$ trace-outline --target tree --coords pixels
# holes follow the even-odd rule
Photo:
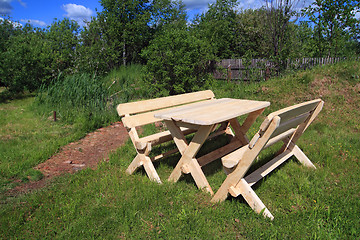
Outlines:
[[[235,36],[237,56],[241,57],[251,55],[252,58],[266,58],[270,57],[270,52],[271,46],[268,44],[269,40],[267,35],[267,31],[266,24],[264,24],[264,20],[266,16],[266,12],[263,8],[254,10],[250,9],[244,10],[238,13],[236,17],[236,23]]]
[[[235,30],[235,23],[236,13],[235,8],[237,5],[237,0],[217,0],[215,3],[209,4],[209,8],[208,11],[196,17],[193,23],[193,27],[199,38],[211,44],[211,47],[215,53],[216,56],[221,59],[230,58],[237,55],[235,47],[236,47]]]
[[[77,71],[82,72],[97,74],[103,74],[111,70],[111,55],[110,48],[108,48],[106,44],[105,33],[105,28],[101,23],[98,18],[92,18],[90,22],[88,22],[81,32],[81,44],[78,48],[76,65],[77,63]]]
[[[296,11],[294,10],[296,6],[300,0],[265,0],[266,22],[268,30],[268,34],[272,47],[272,57],[274,58],[278,72],[282,70],[285,66],[285,64],[288,54],[288,53],[283,50],[287,49],[283,47],[288,43],[288,31],[291,18],[297,15]]]
[[[48,29],[46,33],[46,38],[49,45],[51,49],[53,60],[51,64],[52,72],[53,77],[56,77],[59,73],[64,72],[69,73],[73,72],[73,68],[75,64],[76,56],[76,51],[79,46],[79,38],[80,27],[76,21],[65,18],[62,20],[55,20]]]
[[[21,33],[21,25],[16,23],[12,22],[10,18],[5,19],[1,18],[0,19],[0,86],[3,86],[4,84],[1,76],[1,72],[4,72],[4,68],[6,67],[4,62],[6,59],[4,58],[4,54],[7,50],[10,43],[10,41],[9,41],[13,36],[18,35]]]
[[[103,10],[98,16],[100,23],[105,28],[104,39],[109,52],[111,52],[111,68],[116,67],[122,64],[125,65],[129,62],[140,62],[140,53],[143,48],[148,45],[150,34],[150,30],[148,25],[151,16],[150,9],[150,0],[125,0],[121,1],[113,0],[100,0]]]
[[[34,28],[27,23],[22,29],[20,34],[10,36],[6,51],[1,54],[2,60],[0,71],[0,78],[5,86],[10,92],[17,93],[25,90],[34,91],[44,83],[48,83],[51,75],[51,70],[49,66],[52,60],[50,48],[46,41],[44,31],[41,29]]]
[[[185,25],[187,20],[187,16],[185,6],[182,1],[162,0],[153,0],[151,6],[151,17],[149,25],[151,26],[152,32],[153,35],[158,33],[162,34],[161,33],[165,26],[170,24],[173,26],[180,26],[180,27]]]
[[[309,18],[310,23],[314,25],[314,38],[316,41],[316,50],[318,56],[336,56],[341,55],[346,43],[351,40],[355,40],[356,41],[359,36],[359,21],[355,17],[356,13],[360,11],[360,2],[357,0],[315,0],[311,5],[303,10],[303,14]]]

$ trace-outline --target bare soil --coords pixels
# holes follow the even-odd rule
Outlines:
[[[39,181],[32,181],[18,185],[13,189],[8,192],[8,195],[16,195],[20,193],[24,193],[41,188],[51,181],[53,177],[62,175],[68,173],[74,173],[80,170],[87,168],[95,169],[100,161],[108,161],[109,153],[124,144],[128,137],[127,131],[126,130],[121,122],[117,122],[107,127],[101,128],[93,132],[88,134],[82,139],[76,142],[71,143],[63,147],[59,152],[43,163],[40,164],[34,168],[43,173],[44,177]]]

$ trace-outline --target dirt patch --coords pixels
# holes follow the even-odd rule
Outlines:
[[[331,93],[330,89],[329,91],[329,86],[332,85],[332,81],[331,78],[324,77],[322,78],[316,78],[311,84],[311,88],[315,94],[321,98],[321,97],[330,95]]]
[[[74,173],[80,170],[87,168],[95,169],[99,162],[108,160],[109,153],[124,144],[128,137],[127,131],[121,122],[117,122],[109,126],[88,134],[82,139],[76,142],[71,143],[61,149],[60,151],[45,162],[34,168],[44,173],[44,178],[39,181],[21,184],[8,192],[9,195],[16,195],[20,193],[24,193],[30,190],[37,189],[45,186],[53,177],[68,173]]]

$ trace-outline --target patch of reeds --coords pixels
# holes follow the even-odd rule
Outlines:
[[[81,127],[90,130],[98,127],[114,119],[115,115],[115,111],[108,104],[109,91],[103,82],[96,78],[87,74],[79,74],[64,77],[64,79],[55,81],[49,86],[42,89],[41,90],[36,98],[35,104],[40,111],[47,114],[52,114],[55,110],[58,119],[72,124],[75,123],[80,123]]]
[[[128,102],[135,99],[142,99],[148,97],[148,92],[144,86],[142,72],[143,66],[134,64],[127,66],[122,66],[118,68],[111,71],[108,75],[104,77],[103,82],[108,86],[109,94],[109,98],[114,99],[119,103]]]
[[[145,92],[142,82],[142,65],[129,65],[131,66],[121,67],[112,71],[106,76],[102,78],[93,76],[89,74],[77,74],[63,77],[59,76],[50,86],[41,88],[35,102],[36,109],[41,113],[52,117],[55,110],[57,118],[71,124],[78,123],[81,128],[85,131],[90,131],[110,123],[121,120],[116,114],[116,109],[117,104],[126,102],[138,99],[145,98]]]

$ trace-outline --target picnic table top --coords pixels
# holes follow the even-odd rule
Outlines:
[[[214,99],[195,103],[189,104],[174,108],[158,112],[153,116],[165,120],[172,120],[179,121],[192,124],[201,125],[210,125],[218,123],[232,119],[237,117],[243,115],[262,109],[269,106],[271,102],[263,101],[248,100],[225,98],[220,99]]]

